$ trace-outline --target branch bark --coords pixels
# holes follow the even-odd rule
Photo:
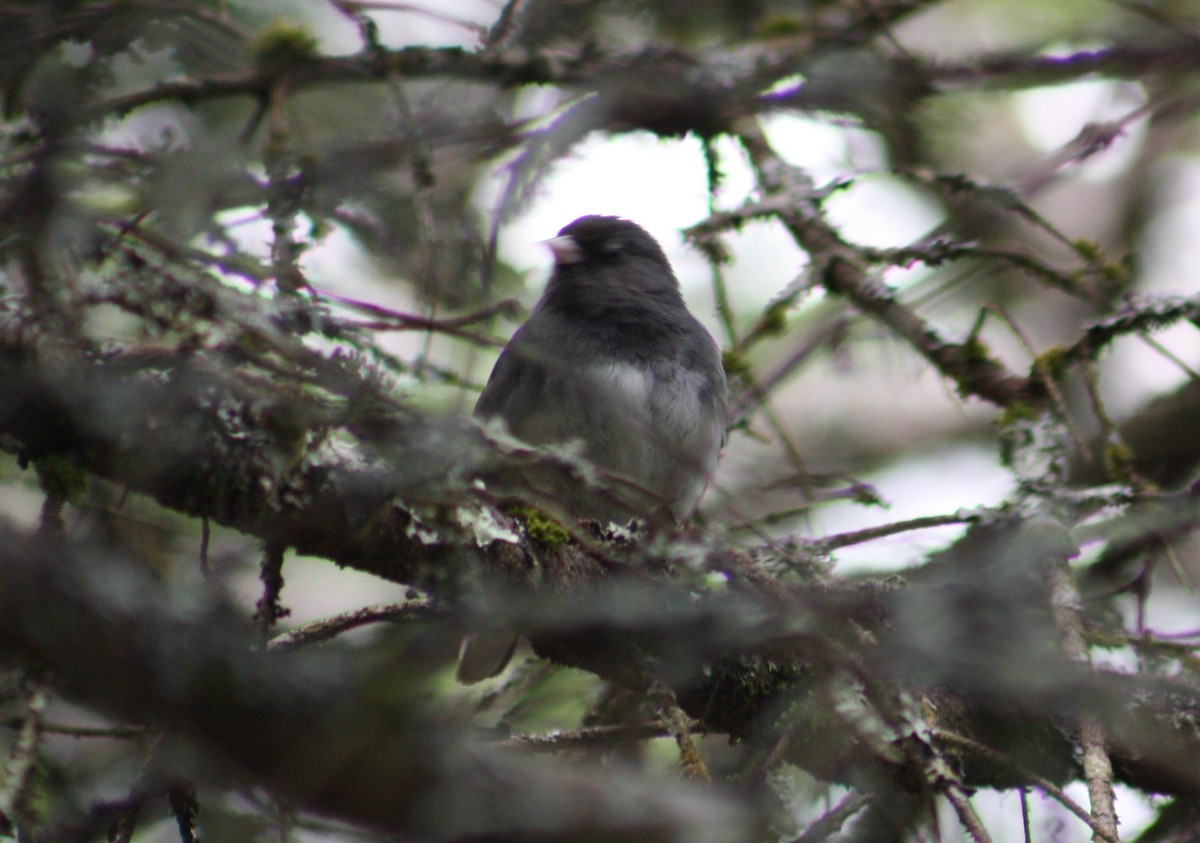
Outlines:
[[[31,539],[0,523],[0,650],[50,670],[61,692],[121,720],[163,724],[171,736],[162,749],[163,771],[183,763],[199,781],[235,787],[247,775],[267,784],[277,796],[310,810],[423,839],[588,840],[750,841],[747,812],[709,788],[702,792],[657,781],[652,786],[633,771],[620,777],[544,764],[526,755],[499,752],[464,741],[455,723],[423,708],[421,701],[429,670],[416,662],[392,658],[385,672],[369,668],[345,651],[312,650],[280,657],[257,652],[252,630],[239,613],[216,600],[173,602],[163,588],[120,559],[99,559],[93,550]]]

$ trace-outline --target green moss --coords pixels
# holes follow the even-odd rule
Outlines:
[[[542,510],[535,507],[516,507],[510,510],[510,514],[522,523],[529,538],[533,541],[547,547],[557,547],[567,544],[570,540],[570,534],[560,523]]]
[[[305,62],[317,56],[318,52],[318,43],[314,36],[304,27],[291,24],[281,20],[276,20],[256,37],[251,47],[255,62],[260,69],[269,72],[281,72],[297,64]]]
[[[727,376],[732,377],[738,377],[746,375],[750,373],[751,369],[750,365],[744,354],[740,351],[731,349],[722,352],[722,363]]]
[[[760,332],[765,335],[779,335],[783,333],[786,328],[787,322],[787,308],[785,304],[780,303],[771,306],[764,312],[760,326]]]
[[[62,454],[48,454],[35,460],[34,465],[42,489],[46,494],[68,500],[76,500],[86,492],[89,475],[71,456]]]
[[[1070,362],[1067,356],[1066,349],[1060,346],[1055,346],[1046,350],[1035,359],[1034,368],[1035,372],[1046,375],[1053,380],[1058,380],[1065,375]]]
[[[1106,262],[1100,266],[1100,276],[1106,285],[1111,287],[1125,284],[1129,279],[1133,271],[1132,256],[1127,255],[1120,262]]]
[[[1016,423],[1033,421],[1038,417],[1039,411],[1031,405],[1023,402],[1016,402],[1006,407],[1001,415],[996,421],[996,425],[1001,429],[1005,429]]]
[[[964,361],[968,364],[986,363],[991,360],[989,349],[983,342],[973,335],[960,345]]]
[[[998,365],[991,356],[988,346],[973,335],[957,346],[959,357],[955,362],[959,364],[960,371],[956,373],[956,380],[958,393],[964,397],[975,394],[982,376],[986,372],[986,368]]]
[[[803,34],[806,30],[804,20],[796,15],[776,14],[764,17],[757,27],[757,36],[761,39],[781,38]]]
[[[1130,638],[1121,631],[1111,631],[1095,624],[1089,624],[1084,631],[1088,643],[1096,647],[1111,650],[1120,650],[1130,645]]]
[[[1132,477],[1134,473],[1133,465],[1136,456],[1133,450],[1121,442],[1112,442],[1104,449],[1103,458],[1105,469],[1109,477],[1121,480],[1126,480]]]
[[[1073,242],[1073,247],[1076,253],[1084,260],[1090,262],[1096,261],[1101,255],[1101,250],[1096,242],[1081,239]]]

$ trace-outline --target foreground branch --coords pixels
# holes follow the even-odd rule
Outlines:
[[[98,559],[83,549],[33,541],[0,523],[0,651],[49,669],[63,694],[124,721],[165,724],[174,736],[163,749],[165,768],[185,762],[201,782],[237,786],[231,768],[253,775],[289,804],[412,837],[446,839],[480,835],[490,839],[595,840],[748,841],[746,813],[710,790],[703,794],[657,781],[652,788],[633,772],[617,777],[552,767],[531,759],[465,743],[457,726],[424,709],[421,700],[430,675],[420,664],[391,659],[385,672],[368,669],[347,652],[304,651],[280,659],[255,651],[256,640],[240,615],[221,603],[172,602],[162,588],[119,560]]]

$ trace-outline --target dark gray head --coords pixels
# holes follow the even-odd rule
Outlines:
[[[658,242],[645,230],[631,221],[612,216],[589,215],[579,218],[562,228],[557,237],[547,242],[555,255],[555,269],[546,291],[545,301],[549,306],[577,312],[602,311],[615,318],[632,310],[665,306],[671,310],[686,310],[677,281],[666,256]]]
[[[671,269],[667,257],[655,239],[636,223],[614,216],[589,215],[579,218],[563,227],[549,244],[555,253],[556,264],[563,268],[577,263],[609,264],[632,259],[644,259],[658,264],[670,273]]]

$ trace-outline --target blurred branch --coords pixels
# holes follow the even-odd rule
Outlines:
[[[440,79],[483,83],[500,92],[538,84],[600,94],[602,109],[593,113],[596,129],[643,129],[672,138],[694,131],[706,138],[731,130],[739,118],[782,109],[811,110],[837,108],[852,112],[861,106],[848,91],[828,93],[824,88],[816,99],[805,86],[788,94],[760,93],[803,67],[813,37],[795,38],[766,51],[736,49],[693,52],[653,45],[639,50],[606,53],[594,46],[536,52],[502,47],[470,51],[457,47],[412,46],[391,50],[375,46],[351,56],[290,55],[286,64],[163,82],[148,89],[122,94],[92,104],[73,117],[83,123],[125,115],[153,103],[180,102],[189,106],[231,97],[248,97],[265,104],[281,83],[292,93],[314,87],[397,79]],[[897,3],[864,17],[874,29],[906,14],[921,3]],[[851,18],[841,21],[847,47],[865,42],[871,34]]]
[[[144,737],[154,734],[157,730],[150,727],[138,726],[107,726],[93,727],[77,726],[51,722],[44,722],[41,727],[43,733],[60,735],[78,738],[89,738],[130,739]],[[24,721],[21,719],[4,723],[4,727],[21,728]]]
[[[197,820],[200,809],[195,790],[193,786],[172,786],[168,792],[168,801],[175,818],[180,837],[181,843],[200,843],[202,838]]]
[[[500,88],[511,88],[531,84],[568,84],[586,79],[591,63],[569,58],[557,59],[540,54],[499,53],[473,53],[458,47],[431,47],[415,46],[394,50],[378,49],[344,57],[311,55],[300,58],[285,68],[288,84],[294,92],[310,86],[387,79],[393,77],[416,78],[450,78],[485,82]],[[164,101],[178,101],[188,105],[233,96],[247,96],[264,101],[280,77],[280,68],[274,68],[157,83],[153,88],[117,96],[97,103],[80,115],[80,120],[89,121],[110,115],[121,116],[149,104]]]
[[[282,606],[281,597],[284,581],[282,570],[286,548],[285,544],[275,541],[267,541],[264,546],[259,577],[263,587],[262,595],[257,602],[253,619],[259,638],[260,645],[265,649],[268,643],[271,631],[277,622],[290,614],[290,610]]]
[[[1082,765],[1089,796],[1091,823],[1098,836],[1111,841],[1119,840],[1113,788],[1113,767],[1108,752],[1107,739],[1103,725],[1094,717],[1084,717],[1079,724],[1079,738],[1082,749]],[[1071,578],[1066,558],[1051,562],[1046,574],[1055,621],[1061,634],[1064,651],[1068,658],[1081,663],[1090,663],[1090,652],[1082,627],[1082,601]]]
[[[947,262],[967,258],[977,258],[1004,263],[1041,281],[1050,287],[1098,305],[1104,305],[1106,301],[1102,295],[1082,283],[1076,274],[1057,270],[1026,251],[985,246],[973,243],[961,243],[938,239],[912,246],[893,249],[861,249],[863,256],[874,263],[884,263],[907,267],[919,262],[930,267],[937,267]]]
[[[436,618],[443,614],[434,611],[433,603],[425,598],[416,598],[397,604],[370,606],[313,622],[277,636],[269,641],[267,651],[274,653],[284,653],[330,640],[347,631],[378,622],[406,622]]]
[[[285,391],[274,391],[248,372],[222,365],[220,358],[184,352],[90,358],[56,342],[27,343],[0,332],[0,379],[9,386],[0,395],[0,428],[9,449],[35,460],[48,453],[68,454],[78,469],[94,473],[154,498],[159,503],[307,553],[359,566],[402,582],[415,575],[427,553],[419,541],[405,536],[412,518],[391,503],[400,495],[417,500],[432,491],[431,480],[440,488],[461,460],[479,460],[485,441],[469,422],[451,423],[412,415],[381,397],[375,412],[392,414],[374,419],[368,404],[359,409],[353,423],[394,432],[394,453],[427,451],[425,463],[372,463],[366,454],[311,453],[299,463],[288,457],[296,438],[337,422],[339,410]],[[244,426],[248,419],[261,426],[252,436]],[[43,424],[48,417],[58,420],[53,427]]]
[[[836,805],[811,824],[805,830],[800,836],[794,839],[791,843],[823,843],[834,838],[848,820],[871,802],[871,795],[862,793],[852,792],[845,797]]]
[[[1073,345],[1034,359],[1035,376],[1024,378],[1008,372],[974,336],[959,344],[949,343],[913,309],[900,302],[894,292],[874,278],[873,263],[884,262],[903,264],[919,260],[932,266],[963,256],[986,256],[1011,262],[1057,288],[1099,302],[1097,294],[1081,287],[1075,279],[1057,272],[1027,255],[939,241],[904,249],[880,250],[851,246],[821,215],[817,193],[804,174],[779,159],[760,130],[745,126],[741,136],[765,192],[764,200],[737,210],[718,213],[688,231],[688,237],[703,245],[719,232],[740,227],[746,221],[761,217],[777,217],[786,225],[800,247],[809,253],[813,267],[810,271],[829,291],[843,296],[864,313],[883,323],[956,383],[961,394],[976,396],[1005,407],[1021,403],[1041,404],[1056,389],[1048,378],[1058,376],[1069,365],[1091,359],[1116,336],[1161,328],[1183,319],[1200,322],[1200,309],[1194,300],[1173,296],[1129,302],[1117,314],[1094,323]],[[786,301],[771,306],[777,308],[788,306]]]
[[[496,747],[532,751],[556,752],[579,748],[608,747],[652,739],[670,737],[673,733],[665,724],[658,722],[642,724],[599,726],[569,731],[561,731],[540,735],[518,735],[493,743]]]
[[[948,785],[942,789],[943,795],[947,798],[964,828],[975,843],[991,843],[992,839],[971,805],[969,799],[960,786]]]
[[[420,706],[423,667],[404,663],[404,695],[382,692],[399,666],[393,661],[382,675],[373,675],[341,655],[323,658],[319,650],[279,657],[254,652],[254,638],[238,614],[220,603],[183,609],[129,564],[97,558],[86,549],[34,541],[0,524],[0,648],[51,668],[57,685],[70,696],[122,720],[169,724],[173,734],[162,753],[189,766],[206,782],[232,785],[226,763],[254,776],[292,804],[399,833],[437,840],[485,834],[494,839],[578,840],[583,832],[597,840],[627,840],[632,832],[645,841],[733,841],[747,839],[746,813],[710,790],[702,795],[658,782],[651,788],[636,774],[614,777],[549,767],[461,741],[457,727],[436,720]],[[191,743],[217,766],[190,764],[179,742]],[[114,590],[104,584],[116,565],[132,590]]]
[[[47,688],[39,681],[30,677],[22,677],[19,700],[23,709],[15,737],[7,752],[0,778],[0,832],[6,836],[24,837],[28,833],[26,825],[31,813],[34,792],[35,772],[43,730],[43,713],[49,698]]]
[[[225,275],[244,278],[256,284],[260,284],[273,277],[269,267],[243,254],[216,255],[206,250],[182,245],[141,224],[144,217],[140,216],[113,233],[114,237],[106,251],[118,252],[123,248],[121,242],[126,237],[136,240],[169,260],[196,264],[200,266],[216,268]]]
[[[1166,39],[1160,46],[1131,43],[1061,55],[1037,56],[1022,52],[985,56],[971,63],[942,63],[930,69],[930,80],[950,90],[965,87],[989,89],[1012,90],[1058,84],[1092,76],[1123,78],[1138,78],[1155,73],[1193,71],[1196,43],[1190,38]]]
[[[1161,329],[1185,320],[1200,325],[1200,301],[1191,297],[1169,296],[1150,298],[1129,298],[1119,309],[1117,313],[1091,324],[1076,342],[1066,348],[1054,352],[1055,363],[1061,365],[1093,359],[1115,338],[1125,335]]]
[[[339,303],[347,307],[377,317],[375,322],[354,322],[354,326],[375,331],[400,330],[417,330],[441,333],[467,340],[482,346],[502,347],[504,342],[466,330],[465,326],[488,321],[498,316],[512,317],[519,312],[520,306],[516,299],[506,299],[474,313],[438,319],[401,312],[368,302],[364,302],[318,289],[319,296]]]
[[[692,725],[670,689],[661,685],[651,690],[651,697],[656,699],[664,724],[675,740],[680,752],[680,768],[685,779],[712,784],[712,775],[699,752],[696,744],[692,739]]]
[[[834,535],[828,535],[812,542],[824,551],[829,551],[909,531],[956,524],[969,523],[982,517],[987,518],[985,511],[961,511],[946,515],[921,517]]]

